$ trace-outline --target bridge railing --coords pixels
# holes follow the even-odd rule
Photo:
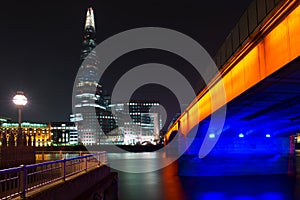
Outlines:
[[[59,159],[67,159],[75,157],[82,156],[90,154],[96,154],[100,151],[36,151],[36,162],[38,163],[42,162],[58,160]]]
[[[245,11],[236,25],[233,29],[229,34],[222,45],[219,49],[214,57],[214,61],[219,68],[222,68],[225,63],[238,51],[249,38],[259,27],[263,25],[264,21],[273,11],[283,3],[291,0],[253,0]]]
[[[8,199],[19,196],[22,198],[26,198],[26,193],[42,186],[62,180],[65,181],[67,177],[71,176],[95,167],[107,164],[107,152],[98,152],[98,153],[66,159],[59,160],[29,165],[22,165],[19,167],[1,170],[0,171],[0,199]]]

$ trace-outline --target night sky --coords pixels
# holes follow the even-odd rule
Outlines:
[[[204,1],[196,0],[174,1],[165,0],[161,1],[156,0],[148,1],[118,1],[114,0],[80,1],[69,0],[59,1],[50,0],[36,1],[23,1],[9,0],[0,2],[0,53],[1,57],[0,100],[0,115],[17,120],[17,111],[11,100],[17,90],[23,90],[30,103],[24,108],[23,117],[25,121],[39,122],[62,121],[69,121],[69,116],[72,110],[72,89],[76,74],[80,64],[81,43],[83,38],[83,30],[86,10],[88,6],[93,6],[96,19],[97,41],[98,43],[120,32],[134,28],[151,26],[169,28],[179,31],[191,37],[197,41],[213,56],[249,4],[252,0],[216,0]],[[103,85],[109,92],[120,75],[134,65],[155,61],[170,65],[176,65],[176,56],[157,51],[137,51],[124,56],[117,60],[110,69],[110,74],[117,74],[114,78],[105,80]],[[148,94],[150,99],[161,94],[166,101],[168,92],[165,88],[154,86],[142,87],[137,93]],[[196,90],[201,89],[201,83],[197,81],[197,77],[190,77]],[[189,70],[184,70],[187,76],[193,73]],[[156,94],[151,94],[151,90],[155,89]]]

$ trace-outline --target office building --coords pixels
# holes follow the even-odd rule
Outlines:
[[[160,136],[159,134],[162,127],[162,123],[160,111],[160,104],[156,102],[131,102],[129,103],[124,103],[112,104],[108,107],[114,112],[114,119],[118,126],[118,134],[115,133],[113,139],[117,141],[123,140],[121,144],[127,145],[131,145],[147,143],[157,144],[159,142]]]
[[[56,145],[59,146],[64,145],[62,146],[69,145],[77,145],[78,143],[78,139],[77,128],[74,122],[51,122],[50,124],[51,128],[52,144],[56,146]]]

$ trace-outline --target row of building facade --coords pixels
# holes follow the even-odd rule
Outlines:
[[[159,112],[160,107],[159,103],[151,102],[131,102],[129,103],[110,104],[106,115],[100,115],[100,120],[96,122],[96,124],[88,130],[91,134],[80,134],[75,117],[75,115],[71,115],[70,122],[59,122],[41,123],[23,122],[21,125],[22,133],[26,135],[26,144],[30,143],[29,146],[34,146],[34,140],[35,142],[35,146],[47,146],[76,145],[80,144],[89,145],[110,144],[129,145],[133,145],[147,143],[158,144],[161,138],[160,133],[162,122]],[[17,137],[19,129],[19,124],[10,120],[11,119],[0,117],[0,124],[1,142],[3,137],[5,141],[17,141]],[[98,136],[92,131],[99,129],[103,133],[102,137]],[[91,126],[89,123],[86,127]]]
[[[22,132],[26,137],[26,145],[31,146],[50,146],[71,145],[78,145],[78,134],[76,125],[72,122],[60,122],[42,123],[22,122],[21,126]],[[19,124],[11,121],[10,119],[4,118],[0,118],[1,146],[4,140],[8,145],[12,145],[16,144],[17,140],[17,136],[19,132]]]

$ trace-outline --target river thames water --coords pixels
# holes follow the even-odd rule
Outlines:
[[[146,173],[131,173],[118,171],[119,175],[119,194],[120,200],[134,200],[138,199],[145,200],[300,200],[300,176],[276,175],[244,176],[222,177],[179,177],[177,174],[177,163],[175,162],[167,167],[157,171]],[[122,154],[124,158],[133,156],[129,154]],[[297,169],[300,170],[300,164]]]
[[[177,164],[175,161],[174,163],[162,169],[151,172],[143,173],[132,173],[120,171],[113,169],[111,171],[117,171],[119,175],[119,199],[122,200],[300,200],[300,176],[298,175],[291,176],[285,175],[271,175],[249,176],[217,177],[179,177],[177,174]],[[126,160],[133,160],[137,153],[127,153],[115,154],[108,154],[108,160],[112,160],[121,158]],[[47,160],[51,160],[60,159],[61,155],[57,154],[45,154],[44,157]],[[77,155],[71,154],[63,155],[63,157],[72,157]],[[300,171],[300,166],[298,163],[297,171]],[[41,157],[41,155],[37,155],[38,161]],[[131,170],[134,165],[130,165]],[[299,158],[300,154],[295,155]],[[140,170],[138,166],[136,170]]]

